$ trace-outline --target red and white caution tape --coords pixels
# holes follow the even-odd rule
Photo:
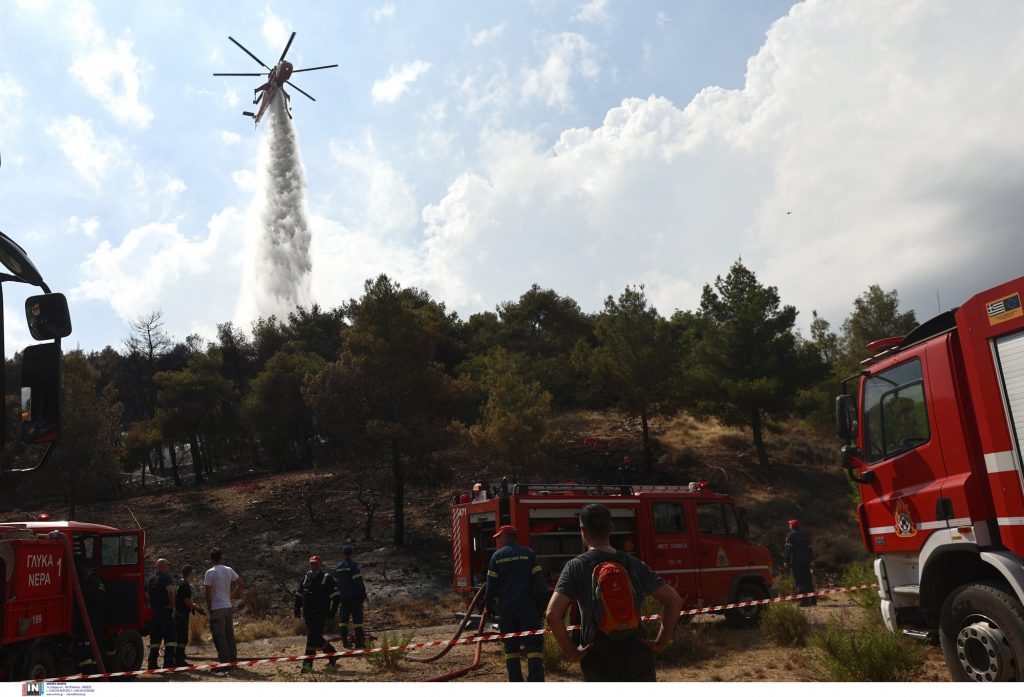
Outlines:
[[[102,679],[107,678],[198,671],[322,659],[355,657],[370,654],[398,651],[407,651],[455,645],[465,645],[545,634],[549,629],[542,629],[500,634],[490,634],[451,640],[440,640],[364,649],[350,649],[331,653],[265,658],[167,668],[64,676],[23,682],[55,682]],[[847,592],[878,588],[877,584],[859,585],[764,599],[710,606],[682,611],[681,616],[705,614],[746,607],[811,598]],[[660,614],[642,616],[643,621],[660,619]],[[578,629],[580,625],[571,625],[568,629]]]

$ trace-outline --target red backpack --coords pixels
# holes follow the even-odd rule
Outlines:
[[[628,573],[622,564],[612,561],[605,561],[596,565],[593,571],[593,591],[595,619],[598,631],[615,640],[623,639],[634,634],[639,626],[640,616],[636,606],[632,582]]]

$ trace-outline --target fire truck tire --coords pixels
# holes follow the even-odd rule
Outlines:
[[[138,631],[130,629],[120,633],[115,640],[113,665],[112,671],[132,671],[141,670],[144,654],[143,640]]]
[[[44,643],[36,646],[30,650],[24,664],[23,675],[23,679],[29,679],[36,680],[56,676],[56,660],[54,654]]]
[[[954,680],[988,682],[1021,680],[1024,674],[1024,608],[1009,589],[989,583],[974,583],[962,586],[949,595],[942,608],[940,620],[940,640],[946,664]]]
[[[748,606],[725,611],[726,622],[732,627],[741,628],[757,627],[764,605]],[[768,597],[767,592],[761,586],[751,583],[741,583],[732,602],[744,602],[756,600],[762,600]]]

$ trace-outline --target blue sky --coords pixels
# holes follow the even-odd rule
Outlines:
[[[702,288],[739,256],[808,320],[814,308],[837,326],[869,283],[895,289],[924,317],[1019,273],[1022,155],[1023,6],[1018,3],[846,3],[835,0],[692,2],[355,2],[161,3],[0,0],[0,229],[24,245],[52,287],[69,294],[75,327],[70,344],[119,347],[131,318],[158,308],[177,339],[195,331],[210,337],[218,321],[250,322],[244,273],[266,187],[261,158],[265,132],[240,115],[258,79],[212,77],[212,72],[255,72],[260,67],[226,39],[230,34],[272,66],[291,31],[298,32],[288,57],[298,68],[337,62],[340,68],[297,75],[293,81],[318,102],[293,92],[292,104],[307,184],[306,206],[312,233],[312,298],[329,307],[359,295],[364,280],[381,272],[425,289],[464,316],[515,298],[535,282],[576,298],[586,310],[598,310],[604,297],[641,282],[662,313],[695,308]],[[14,313],[24,295],[8,288],[5,305]],[[10,341],[25,344],[25,331],[8,326]]]

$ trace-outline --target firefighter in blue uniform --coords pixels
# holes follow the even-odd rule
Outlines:
[[[808,537],[802,532],[800,521],[796,519],[788,520],[790,530],[786,538],[783,557],[785,563],[792,568],[797,593],[810,593],[814,591],[811,572],[811,565],[813,558],[812,549]],[[816,598],[803,598],[798,602],[802,606],[811,606],[816,605]]]
[[[152,611],[152,622],[150,632],[150,648],[147,669],[157,669],[160,645],[164,643],[164,668],[173,668],[176,664],[176,628],[173,616],[173,610],[175,603],[175,586],[169,573],[170,563],[166,558],[157,559],[155,572],[148,580],[146,585],[149,604]]]
[[[322,648],[325,653],[333,653],[336,649],[324,638],[325,620],[336,612],[339,595],[334,578],[322,570],[321,558],[315,555],[309,558],[309,570],[300,582],[299,589],[296,596],[294,609],[295,617],[302,617],[306,625],[306,638],[305,659],[302,665],[302,672],[312,671],[312,656]],[[329,666],[335,666],[337,658],[332,656],[329,660]]]
[[[353,644],[349,640],[350,621],[354,630],[354,648],[360,649],[365,648],[364,620],[363,607],[367,594],[360,567],[356,561],[352,559],[353,548],[347,545],[342,549],[344,558],[335,568],[335,575],[340,595],[340,617],[339,621],[342,642],[345,648],[353,648]]]
[[[517,544],[517,529],[510,525],[500,526],[494,537],[497,549],[492,556],[489,564],[485,595],[485,601],[489,612],[493,612],[495,596],[498,600],[497,606],[500,632],[505,633],[537,630],[542,628],[540,607],[546,607],[548,588],[539,562],[533,550]],[[527,680],[532,681],[544,681],[543,649],[544,637],[539,635],[503,640],[509,682],[523,681],[520,659],[521,648],[525,648],[528,667]]]
[[[105,611],[106,589],[96,570],[95,562],[85,561],[80,565],[79,576],[84,603],[89,619],[93,635],[101,648],[105,626]],[[75,634],[77,638],[76,651],[80,672],[84,674],[97,673],[98,669],[84,624],[77,609],[74,614]]]

